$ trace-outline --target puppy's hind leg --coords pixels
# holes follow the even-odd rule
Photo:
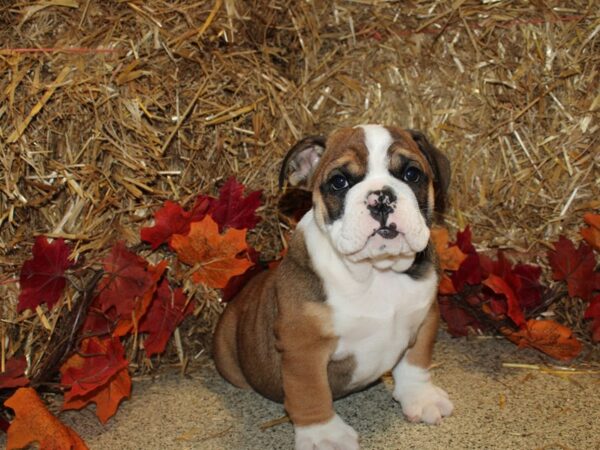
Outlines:
[[[215,363],[217,369],[222,376],[232,384],[240,388],[247,389],[251,388],[240,368],[238,353],[237,337],[238,319],[238,311],[236,311],[236,303],[232,302],[226,308],[219,321],[213,337],[213,356]]]

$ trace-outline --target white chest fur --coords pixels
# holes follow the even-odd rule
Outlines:
[[[356,364],[351,383],[351,388],[363,386],[374,381],[387,371],[394,367],[422,322],[434,298],[437,286],[437,276],[433,268],[425,275],[416,281],[407,275],[389,270],[378,270],[368,263],[354,264],[350,266],[341,259],[315,224],[311,211],[305,216],[300,225],[305,235],[308,250],[315,270],[322,278],[327,298],[327,304],[332,308],[334,332],[339,338],[337,347],[333,355],[333,359],[342,359],[348,356],[354,356]]]

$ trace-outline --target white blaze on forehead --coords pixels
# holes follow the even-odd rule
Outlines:
[[[368,164],[368,174],[381,173],[386,173],[388,164],[388,150],[393,142],[393,138],[388,129],[381,125],[368,124],[358,126],[364,131],[365,137],[365,145],[369,151]]]

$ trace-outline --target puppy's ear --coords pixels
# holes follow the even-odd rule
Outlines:
[[[434,178],[433,182],[435,193],[435,212],[440,215],[444,213],[447,201],[447,193],[450,182],[451,169],[449,159],[439,150],[428,141],[424,134],[416,130],[408,130],[412,138],[417,144],[420,150],[428,161],[434,174]]]
[[[283,161],[279,177],[279,187],[281,188],[286,180],[292,186],[303,189],[309,189],[310,181],[312,175],[325,149],[326,138],[322,136],[310,136],[301,140],[292,147],[288,152]]]

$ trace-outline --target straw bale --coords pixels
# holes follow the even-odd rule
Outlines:
[[[232,174],[251,189],[264,188],[263,221],[251,235],[252,243],[269,257],[277,254],[281,246],[276,210],[278,165],[287,148],[305,134],[327,133],[335,127],[366,122],[392,123],[422,130],[452,158],[454,173],[447,222],[453,229],[471,225],[480,248],[507,248],[526,252],[525,259],[535,260],[560,233],[574,234],[584,211],[600,209],[599,95],[600,17],[594,3],[582,0],[565,2],[487,1],[432,1],[338,0],[334,2],[266,0],[162,1],[99,2],[90,0],[54,0],[42,2],[0,2],[0,158],[0,283],[3,359],[24,349],[32,367],[39,365],[49,340],[84,294],[73,289],[60,309],[15,315],[18,270],[29,255],[36,234],[69,239],[84,266],[93,269],[115,239],[139,245],[139,227],[150,224],[153,212],[166,198],[188,204],[199,192],[215,194],[221,182]],[[195,351],[204,345],[220,309],[217,292],[196,288],[197,318],[182,339]],[[89,276],[73,282],[85,287]]]

